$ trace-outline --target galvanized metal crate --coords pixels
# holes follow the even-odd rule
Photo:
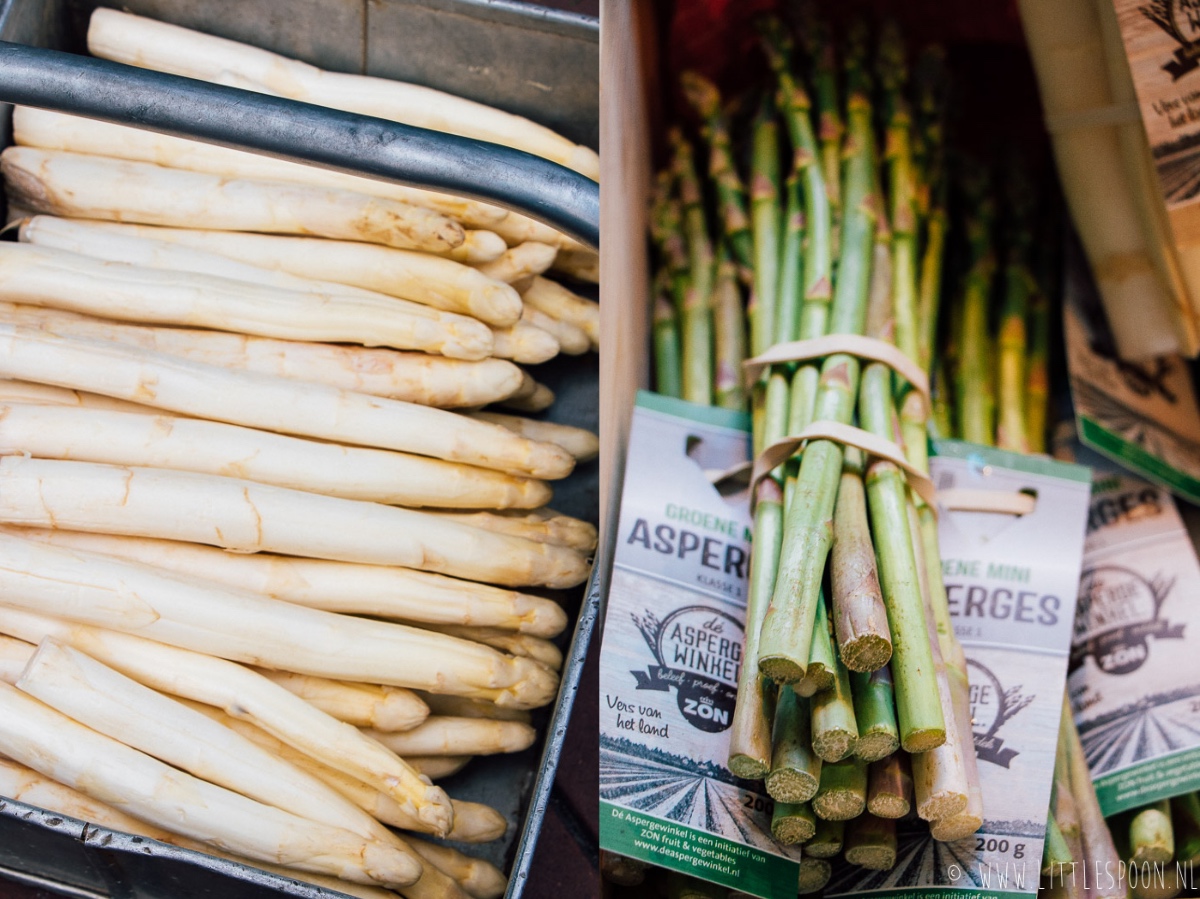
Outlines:
[[[504,0],[183,0],[130,0],[98,3],[87,0],[0,0],[0,40],[84,53],[87,17],[95,6],[111,6],[259,46],[332,70],[390,77],[438,88],[530,117],[594,148],[598,147],[598,22],[592,18]],[[333,896],[329,891],[234,863],[89,825],[16,802],[0,799],[0,875],[46,884],[71,895],[179,899],[199,897]],[[468,850],[512,872],[508,897],[520,895],[532,856],[595,619],[598,593],[594,577],[586,594],[559,595],[570,612],[579,612],[576,631],[561,638],[566,657],[558,703],[534,717],[543,738],[526,752],[477,760],[445,784],[453,796],[491,804],[516,823],[502,840]],[[583,357],[561,357],[537,369],[537,377],[558,395],[546,419],[598,429],[598,366],[594,353]],[[593,521],[597,518],[598,466],[593,461],[556,487],[554,505],[562,512]],[[0,144],[12,142],[8,109],[0,117]]]

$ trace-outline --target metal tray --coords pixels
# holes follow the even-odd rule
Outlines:
[[[104,4],[264,47],[333,70],[380,75],[426,84],[534,118],[593,148],[598,146],[598,23],[595,19],[505,0],[293,0],[285,5],[269,0],[127,0],[118,4],[85,0],[0,0],[0,40],[82,54],[87,18],[93,8]],[[333,896],[338,894],[242,865],[98,827],[0,798],[0,875],[45,885],[69,895],[180,899],[199,897]],[[557,704],[535,716],[542,740],[523,753],[478,760],[445,784],[455,797],[489,803],[517,823],[502,840],[469,849],[511,873],[508,898],[522,894],[595,620],[598,592],[594,576],[585,594],[557,595],[571,613],[579,612],[575,634],[559,639],[566,656]],[[559,396],[546,419],[598,429],[598,365],[594,353],[583,357],[561,357],[537,369],[537,377]],[[557,486],[554,504],[559,511],[596,522],[599,466],[592,461]],[[9,109],[2,106],[0,144],[11,143]]]

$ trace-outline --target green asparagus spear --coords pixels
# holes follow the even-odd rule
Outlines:
[[[778,802],[803,803],[812,799],[819,786],[822,760],[814,750],[809,701],[796,695],[789,686],[780,687],[774,720],[771,770],[765,779],[765,786],[769,795]]]
[[[763,624],[758,659],[759,670],[778,682],[794,682],[802,678],[810,657],[813,628],[823,575],[831,544],[831,521],[842,468],[842,446],[818,439],[807,446],[801,460],[793,501],[789,506],[775,588]],[[870,267],[875,226],[873,143],[870,105],[864,77],[860,75],[853,83],[848,105],[849,133],[846,170],[845,210],[839,267],[829,328],[831,333],[861,333],[871,278]],[[860,367],[857,357],[836,353],[822,363],[813,417],[846,422],[852,417]]]
[[[709,176],[714,186],[724,233],[737,266],[746,273],[743,281],[749,286],[754,260],[754,244],[747,213],[746,191],[735,166],[728,121],[722,109],[720,95],[713,83],[698,73],[689,71],[681,74],[680,83],[685,97],[704,121],[703,135],[710,148]]]

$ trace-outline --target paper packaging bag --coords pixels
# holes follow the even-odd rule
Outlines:
[[[725,768],[744,617],[750,517],[744,486],[712,483],[750,457],[746,417],[642,393],[634,418],[616,557],[601,659],[601,847],[760,897],[795,895],[797,848],[775,845],[768,832],[772,803],[760,784],[737,780]],[[950,845],[931,840],[927,824],[916,819],[899,826],[899,865],[890,872],[869,872],[838,861],[826,896],[876,893],[917,897],[953,889],[975,897],[1036,893],[1082,554],[1091,473],[1083,467],[947,441],[930,464],[941,491],[1026,492],[1034,497],[1032,512],[1019,516],[941,509],[939,528],[951,612],[968,660],[976,747],[984,793],[985,823],[978,835]]]
[[[869,872],[840,862],[825,892],[825,896],[882,894],[915,899],[960,890],[972,899],[1037,893],[1088,507],[1090,472],[1084,467],[952,441],[940,441],[931,462],[931,475],[945,504],[953,506],[974,491],[1004,495],[1022,492],[1033,497],[1033,511],[1021,516],[940,508],[939,525],[943,575],[955,631],[966,653],[975,744],[983,796],[984,823],[978,834],[952,844],[932,840],[927,823],[914,818],[898,825],[898,866],[889,872]]]
[[[1095,477],[1069,675],[1070,698],[1102,811],[1106,816],[1200,788],[1200,606],[1200,564],[1173,499],[1166,491],[1101,460],[1080,459],[1094,464]]]
[[[742,651],[752,521],[746,482],[719,482],[720,476],[750,457],[749,417],[641,392],[634,414],[601,654],[600,689],[600,754],[601,848],[767,899],[795,899],[800,848],[778,846],[769,833],[773,804],[760,783],[740,780],[727,771],[729,735]]]

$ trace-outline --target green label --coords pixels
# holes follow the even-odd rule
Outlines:
[[[705,832],[601,801],[600,842],[604,849],[765,899],[795,899],[798,880],[798,863]]]
[[[883,889],[855,894],[843,894],[839,899],[855,895],[877,899],[1029,899],[1030,892],[995,890],[985,888],[977,889],[958,887],[930,887],[894,889]]]
[[[1161,757],[1149,762],[1095,780],[1094,785],[1103,815],[1107,816],[1159,800],[1185,794],[1200,789],[1200,747],[1183,752]]]
[[[1084,443],[1153,482],[1194,503],[1200,503],[1200,481],[1137,445],[1129,442],[1108,430],[1090,418],[1080,416],[1080,438]]]
[[[717,407],[701,405],[640,389],[636,396],[635,406],[664,414],[712,426],[748,432],[751,427],[750,415],[744,412]]]

